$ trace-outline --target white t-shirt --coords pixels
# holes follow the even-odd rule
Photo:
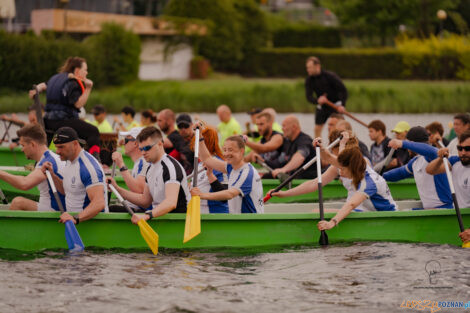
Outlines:
[[[67,161],[64,171],[63,186],[64,187],[66,204],[67,211],[80,212],[89,205],[90,201],[86,192],[88,188],[95,186],[102,185],[104,190],[103,195],[105,202],[105,207],[104,212],[108,212],[107,195],[107,188],[104,180],[105,176],[104,172],[100,164],[91,154],[84,150],[82,150],[77,158],[72,161]]]
[[[458,156],[458,151],[457,146],[459,142],[458,137],[457,137],[450,141],[450,142],[447,147],[449,150],[449,155],[452,156]]]
[[[229,210],[227,201],[221,201],[209,200],[201,199],[200,204],[201,213],[205,214],[212,213],[229,213]],[[210,185],[206,170],[205,171],[202,161],[198,165],[198,171],[200,171],[198,175],[197,186],[201,192],[206,193],[212,192],[211,185]],[[227,175],[224,173],[214,170],[213,169],[213,173],[216,177],[219,182],[223,184],[227,184],[228,182]],[[192,180],[191,183],[192,186]]]
[[[38,206],[37,211],[59,211],[59,208],[49,184],[47,179],[37,185],[40,194]],[[49,150],[46,150],[39,161],[36,165],[36,168],[41,168],[45,162],[50,162],[53,168],[53,172],[62,179],[63,177],[65,162],[60,160],[60,156]],[[65,198],[62,194],[58,193],[63,206],[65,210]]]
[[[257,172],[251,164],[247,163],[237,170],[233,169],[232,165],[228,164],[227,163],[226,170],[228,177],[228,188],[234,188],[240,191],[240,195],[234,198],[229,200],[229,213],[264,213],[263,188],[261,180]]]
[[[448,159],[452,166],[452,178],[456,195],[457,201],[460,208],[470,208],[470,166],[464,166],[461,162],[459,156],[452,156]]]
[[[135,179],[139,176],[145,176],[149,166],[149,163],[145,161],[144,157],[140,157],[135,163],[134,161],[134,166],[131,173],[131,176]],[[152,208],[150,207],[146,208],[142,208],[133,203],[126,200],[125,200],[127,203],[132,209],[141,211],[142,210],[147,210]]]

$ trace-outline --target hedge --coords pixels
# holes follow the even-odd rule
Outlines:
[[[332,48],[341,47],[341,33],[338,28],[330,27],[326,27],[315,25],[290,24],[278,29],[274,30],[272,36],[272,42],[274,47],[319,47]]]

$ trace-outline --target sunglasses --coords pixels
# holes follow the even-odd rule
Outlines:
[[[155,144],[145,146],[141,148],[139,146],[139,150],[143,152],[147,152],[153,148],[157,143],[153,143]]]
[[[190,127],[190,125],[186,124],[180,124],[176,126],[180,129],[186,129]]]
[[[124,144],[127,144],[129,142],[133,142],[137,140],[133,138],[125,138],[124,140]]]
[[[470,146],[465,146],[457,145],[458,152],[459,151],[465,150],[463,151],[467,152],[470,152]]]

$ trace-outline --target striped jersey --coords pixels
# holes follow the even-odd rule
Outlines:
[[[228,188],[236,188],[241,193],[233,199],[228,200],[230,213],[264,213],[263,190],[261,179],[255,169],[250,163],[243,164],[243,166],[236,170],[229,164],[226,165],[226,170],[228,177]]]
[[[52,191],[50,187],[47,179],[38,184],[37,187],[40,194],[38,206],[38,211],[50,211],[52,210],[59,211],[59,208]],[[60,156],[49,150],[46,150],[39,161],[36,165],[35,169],[40,169],[45,162],[50,162],[52,165],[53,171],[58,177],[62,179],[63,177],[65,162],[60,160]],[[61,200],[63,206],[65,210],[65,196],[59,193],[59,197]]]
[[[191,198],[187,181],[187,176],[181,164],[172,157],[165,153],[160,160],[150,165],[146,173],[146,182],[153,200],[151,205],[154,207],[158,205],[166,198],[165,189],[166,184],[173,183],[180,185],[178,196],[177,207],[170,213],[186,213],[187,205]]]
[[[107,188],[105,182],[105,177],[103,169],[97,160],[88,152],[82,149],[78,157],[72,161],[67,161],[64,172],[63,185],[65,193],[66,206],[68,211],[79,212],[86,208],[90,202],[87,192],[88,188],[101,185],[104,189],[103,196],[105,200],[105,207],[104,211],[108,213],[107,196]]]
[[[201,199],[200,203],[201,213],[229,213],[228,201],[218,201]],[[206,170],[204,170],[203,162],[200,162],[198,166],[198,171],[200,171],[198,175],[197,187],[199,188],[201,192],[206,193],[213,191],[210,184],[208,179]],[[219,171],[213,170],[213,173],[216,177],[219,182],[223,184],[227,184],[228,182],[227,175]]]
[[[452,156],[448,159],[452,166],[452,178],[456,195],[457,201],[460,208],[470,208],[470,166],[464,166],[458,156]]]

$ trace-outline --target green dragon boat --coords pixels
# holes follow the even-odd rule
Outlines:
[[[185,214],[168,214],[150,221],[150,225],[159,235],[159,246],[165,248],[183,249],[190,248],[253,248],[300,245],[317,245],[320,233],[316,226],[319,220],[319,213],[289,213],[294,205],[285,205],[284,213],[244,214],[233,215],[227,214],[201,214],[202,233],[184,245],[183,238],[185,223]],[[458,236],[459,228],[454,210],[421,210],[417,211],[377,212],[352,213],[336,227],[327,231],[330,244],[372,241],[405,242],[462,245]],[[52,212],[27,212],[0,210],[0,248],[27,251],[67,248],[64,232],[64,225],[57,222],[60,213]],[[100,213],[94,219],[78,224],[77,228],[86,247],[136,249],[149,249],[141,236],[138,227],[130,222],[130,215],[122,213]],[[464,222],[468,226],[470,222],[470,207],[461,210]],[[325,213],[326,219],[331,218],[334,213]]]

